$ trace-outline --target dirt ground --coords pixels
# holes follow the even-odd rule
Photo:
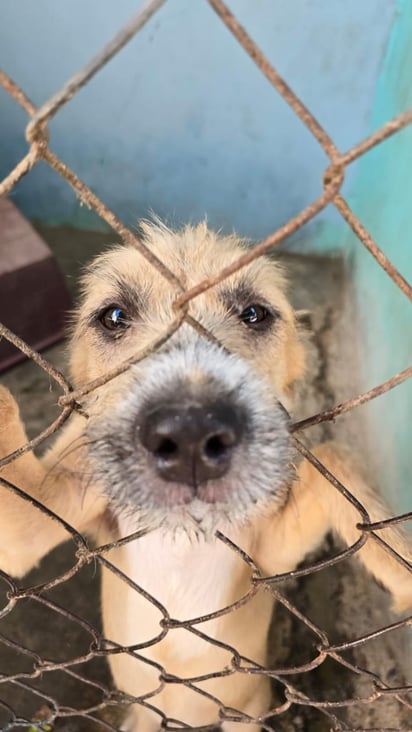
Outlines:
[[[31,677],[39,657],[58,661],[79,656],[89,649],[90,635],[84,625],[58,611],[61,606],[99,629],[100,620],[99,579],[95,566],[87,566],[69,581],[46,593],[56,605],[54,612],[35,599],[20,600],[11,612],[0,619],[0,673],[5,676],[26,672],[27,676],[5,684],[0,692],[0,725],[3,730],[28,728],[20,720],[30,720],[49,699],[57,699],[61,707],[83,710],[99,704],[105,689],[111,688],[110,674],[103,657],[75,667],[76,673],[94,681],[92,685],[61,671]],[[356,357],[345,272],[341,260],[282,255],[289,272],[291,298],[297,308],[310,312],[304,319],[310,323],[310,374],[296,418],[301,418],[330,406],[356,393]],[[388,598],[364,573],[354,560],[294,582],[284,588],[293,602],[336,642],[355,638],[395,619],[390,615]],[[26,361],[1,376],[1,382],[10,388],[18,401],[30,436],[37,434],[58,414],[57,402],[60,392],[40,368]],[[113,240],[112,236],[73,231],[67,228],[49,229],[41,227],[40,232],[53,249],[75,298],[77,277],[82,264]],[[341,700],[369,695],[372,689],[370,681],[343,669],[339,664],[329,661],[318,669],[294,679],[296,686],[313,699]],[[301,663],[313,653],[314,635],[285,609],[279,608],[274,619],[271,646],[272,662],[279,667]],[[404,683],[402,648],[406,639],[401,631],[384,636],[352,652],[347,658],[377,673],[392,685]],[[352,729],[412,729],[412,723],[395,699],[388,697],[378,702],[340,709],[335,713]],[[274,730],[326,732],[333,723],[314,708],[296,705],[273,722]],[[21,582],[22,586],[33,586],[59,575],[73,563],[73,547],[68,543],[48,556],[39,567]],[[335,425],[316,428],[310,434],[310,442],[332,436],[361,444],[366,440],[360,415],[353,413]],[[54,730],[64,732],[107,729],[104,725],[72,712],[55,723]],[[66,374],[65,345],[58,344],[43,355]],[[121,716],[118,709],[109,706],[97,714],[116,727]],[[329,540],[322,552],[334,551]],[[1,608],[7,587],[4,582]]]

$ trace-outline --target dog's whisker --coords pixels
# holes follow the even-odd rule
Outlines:
[[[81,448],[82,446],[87,447],[90,441],[86,437],[85,435],[79,435],[79,436],[70,441],[63,451],[59,452],[59,458],[56,462],[55,465],[58,465],[60,463],[73,452]],[[53,466],[50,467],[50,471],[54,469],[54,464]]]

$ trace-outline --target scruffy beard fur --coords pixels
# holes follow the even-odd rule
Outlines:
[[[94,420],[92,406],[86,432],[90,446],[88,452],[90,470],[106,492],[113,512],[117,517],[126,516],[134,521],[137,528],[184,530],[190,534],[203,533],[209,536],[224,525],[243,525],[255,515],[264,512],[266,504],[282,506],[286,499],[290,482],[292,453],[288,429],[289,417],[270,390],[242,360],[202,338],[197,338],[170,347],[139,364],[131,367],[127,387],[107,420],[107,413]],[[231,401],[242,415],[244,432],[242,442],[236,447],[229,472],[218,480],[210,480],[193,490],[176,482],[166,482],[157,475],[150,455],[137,438],[136,431],[139,426],[139,416],[158,403],[206,404],[212,400]],[[196,373],[196,381],[190,378]]]
[[[283,272],[275,261],[262,257],[189,302],[189,314],[213,335],[213,342],[185,322],[157,352],[138,362],[139,353],[149,352],[177,316],[172,304],[181,291],[169,282],[134,247],[117,247],[97,258],[85,273],[81,302],[74,316],[70,356],[73,386],[81,387],[127,362],[135,364],[82,398],[83,413],[74,413],[42,460],[28,452],[4,467],[0,519],[0,570],[20,577],[68,535],[65,526],[40,512],[34,504],[6,490],[5,480],[18,486],[81,533],[90,535],[101,549],[103,629],[108,648],[117,648],[108,658],[116,686],[135,700],[127,729],[131,732],[157,732],[163,718],[185,726],[221,725],[222,732],[256,732],[267,725],[271,701],[267,653],[267,637],[273,606],[272,585],[251,584],[253,572],[267,576],[292,572],[332,529],[347,546],[355,545],[361,535],[358,526],[366,517],[309,462],[292,458],[288,413],[292,409],[295,385],[304,377],[305,353],[295,316],[286,296]],[[245,252],[245,244],[235,236],[221,237],[201,225],[173,232],[161,225],[143,225],[144,243],[188,289],[210,276],[215,278]],[[407,562],[403,565],[380,544],[369,538],[357,555],[374,577],[391,592],[398,612],[412,608],[411,540],[401,529],[391,526],[378,533]],[[221,418],[227,425],[202,463],[193,462],[193,452],[174,468],[152,442],[151,430],[165,406],[183,421],[189,410],[194,431]],[[329,442],[315,448],[315,456],[351,491],[372,521],[383,521],[391,515],[386,506],[354,468],[351,452]],[[13,396],[0,386],[0,457],[17,449],[27,440]],[[193,619],[193,630],[161,624],[166,617],[179,621]],[[253,674],[233,668],[233,658],[245,659]],[[234,721],[232,710],[244,715],[248,721]],[[227,534],[227,540],[214,536],[217,530]],[[202,679],[189,686],[183,679]]]

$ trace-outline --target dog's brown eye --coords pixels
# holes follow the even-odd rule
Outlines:
[[[240,314],[240,319],[247,325],[253,327],[257,329],[263,325],[263,322],[267,320],[270,315],[268,309],[261,305],[257,304],[258,305],[252,305],[244,309]]]
[[[111,306],[101,314],[99,319],[104,328],[111,331],[115,331],[119,332],[128,328],[129,324],[125,311],[118,307]]]

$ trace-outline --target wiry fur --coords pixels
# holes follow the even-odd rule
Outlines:
[[[250,518],[254,503],[259,513],[267,502],[283,504],[287,494],[286,489],[292,455],[287,428],[287,416],[267,387],[258,380],[244,362],[204,339],[192,337],[184,347],[180,344],[148,359],[141,365],[131,367],[126,391],[113,411],[111,426],[106,420],[91,422],[86,431],[91,443],[89,454],[94,475],[107,488],[111,503],[117,515],[127,514],[135,517],[136,528],[149,526],[202,532],[212,536],[222,522],[236,525]],[[208,490],[213,492],[215,485],[223,499],[210,505],[197,497],[188,504],[175,505],[174,495],[180,486],[170,481],[164,490],[158,490],[160,480],[154,472],[146,451],[135,436],[140,423],[139,415],[151,404],[159,401],[159,383],[162,403],[172,403],[185,397],[189,402],[202,403],[208,399],[221,400],[231,398],[242,411],[246,431],[245,438],[236,450],[229,475],[208,483]],[[196,382],[190,377],[196,373]]]
[[[292,409],[294,385],[304,375],[304,351],[291,307],[286,299],[283,273],[274,262],[260,258],[191,302],[189,310],[214,336],[218,343],[209,342],[186,324],[158,351],[85,397],[83,406],[90,419],[75,414],[41,462],[29,452],[3,469],[2,477],[17,484],[80,531],[92,534],[100,545],[144,528],[149,533],[108,552],[107,559],[144,592],[107,569],[103,573],[102,605],[105,637],[116,644],[136,649],[108,657],[117,687],[136,697],[152,693],[148,701],[168,717],[196,726],[219,723],[219,704],[260,719],[270,707],[269,681],[264,675],[239,673],[213,678],[213,674],[230,667],[233,651],[261,666],[266,666],[266,644],[273,599],[262,587],[241,607],[196,625],[197,635],[177,626],[162,634],[163,607],[176,620],[202,617],[239,600],[250,588],[252,568],[214,534],[219,529],[253,559],[262,575],[291,571],[333,529],[348,545],[360,538],[356,525],[362,518],[354,506],[331,486],[313,466],[304,460],[294,475],[285,409]],[[96,259],[83,279],[84,295],[74,320],[70,364],[75,385],[79,387],[140,352],[161,336],[175,316],[172,305],[178,292],[133,248],[118,247]],[[176,403],[208,404],[213,399],[231,401],[244,421],[244,432],[227,475],[197,487],[189,501],[182,485],[161,480],[138,438],[142,417],[152,405]],[[245,245],[234,237],[219,237],[203,225],[174,233],[163,226],[144,224],[145,243],[188,288],[209,276],[214,276],[241,255]],[[20,576],[67,535],[61,526],[4,489],[0,519],[0,568]],[[391,591],[399,611],[412,606],[412,573],[374,541],[368,541],[358,554],[371,573]],[[326,443],[314,452],[367,509],[372,520],[380,520],[388,516],[386,507],[351,466],[351,454]],[[13,397],[4,388],[0,392],[0,454],[8,454],[26,440]],[[239,312],[255,302],[264,303],[274,314],[269,329],[255,333],[239,320]],[[119,336],[106,334],[99,323],[99,313],[115,303],[127,311],[129,328]],[[130,724],[132,730],[151,732],[159,728],[160,716],[141,704],[134,704]],[[391,528],[382,533],[384,539],[410,563],[410,540],[399,530]],[[260,725],[223,721],[224,732],[254,732]],[[189,687],[171,682],[171,676],[183,678],[208,677]],[[164,686],[159,679],[161,668],[171,675]]]

